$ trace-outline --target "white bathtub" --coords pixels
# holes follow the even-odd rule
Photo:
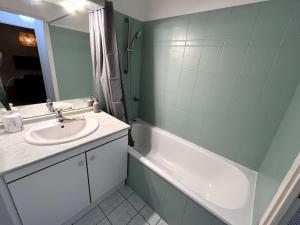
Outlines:
[[[163,130],[152,126],[142,121],[139,121],[133,124],[133,138],[135,142],[135,146],[129,150],[130,154],[139,160],[148,167],[202,206],[228,224],[239,225],[250,225],[251,223],[256,173],[207,150],[202,148]]]

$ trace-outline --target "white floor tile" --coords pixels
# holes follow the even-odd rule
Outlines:
[[[142,198],[141,198],[135,193],[133,194],[127,199],[134,207],[137,211],[140,211],[145,205],[145,203]]]
[[[119,190],[119,191],[123,196],[124,197],[126,198],[130,196],[133,192],[133,191],[129,186],[125,185],[123,185]]]
[[[104,219],[99,223],[96,225],[111,225],[111,224],[106,217],[105,219]]]
[[[162,219],[156,224],[159,225],[169,225]]]
[[[102,209],[105,214],[106,215],[107,215],[120,205],[125,199],[120,193],[116,191],[99,204],[100,208]]]
[[[128,224],[129,225],[149,225],[146,221],[141,215],[137,214]]]
[[[98,207],[96,207],[90,211],[84,216],[79,219],[79,220],[74,223],[74,225],[95,225],[99,222],[105,217],[104,215]]]
[[[98,206],[91,210],[84,216],[74,223],[73,225],[169,225],[161,219],[159,215],[140,198],[130,187],[125,185],[117,191],[112,194],[104,200]]]
[[[120,206],[108,215],[108,218],[112,224],[113,225],[126,225],[137,213],[137,211],[126,201],[124,201]]]
[[[156,225],[160,219],[160,217],[155,211],[154,212],[152,208],[147,205],[140,211],[140,213],[146,220],[150,225]]]

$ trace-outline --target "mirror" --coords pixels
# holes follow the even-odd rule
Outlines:
[[[102,5],[83,0],[69,0],[65,1],[57,0],[30,0],[26,1],[22,0],[13,0],[0,3],[0,31],[1,35],[0,48],[0,83],[7,96],[9,102],[13,104],[24,118],[28,118],[45,115],[51,113],[46,104],[48,98],[53,104],[54,108],[59,108],[66,111],[88,107],[87,101],[92,94],[92,66],[90,49],[89,30],[89,22],[88,13],[92,10],[99,9]],[[0,102],[0,107],[3,107]]]

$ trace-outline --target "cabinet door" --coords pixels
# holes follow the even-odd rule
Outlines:
[[[30,175],[8,184],[9,189],[18,212],[22,221],[23,225],[61,225],[62,223],[76,214],[81,210],[90,204],[85,155],[82,154],[75,157],[52,166]]]
[[[125,180],[127,176],[127,160],[128,140],[127,136],[126,136],[92,150],[87,153],[88,168],[90,187],[91,197],[92,201],[93,201],[101,197],[109,191]]]

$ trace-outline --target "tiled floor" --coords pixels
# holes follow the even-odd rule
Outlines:
[[[90,211],[72,225],[167,225],[167,223],[161,219],[159,215],[155,212],[147,205],[145,203],[131,188],[125,185],[105,199],[96,207]]]

